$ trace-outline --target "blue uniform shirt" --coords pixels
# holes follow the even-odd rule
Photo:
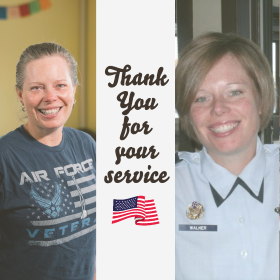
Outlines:
[[[244,169],[238,177],[234,175],[220,165],[216,164],[208,154],[205,148],[199,153],[189,153],[185,152],[179,153],[180,163],[176,164],[176,216],[175,220],[176,250],[176,279],[206,280],[235,280],[239,279],[246,280],[279,280],[279,237],[278,214],[273,210],[279,206],[278,172],[279,147],[275,145],[262,145],[258,138],[256,155]],[[189,219],[186,214],[188,208],[194,201],[201,204],[204,208],[204,214],[200,219],[194,220]],[[247,190],[239,184],[243,182],[248,186]],[[236,188],[229,194],[236,181]]]

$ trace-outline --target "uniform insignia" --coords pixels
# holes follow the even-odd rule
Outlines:
[[[187,209],[186,214],[188,218],[192,220],[196,220],[202,218],[204,214],[205,210],[203,206],[199,203],[195,201],[187,207]]]
[[[280,214],[280,207],[277,207],[273,210],[278,214]]]

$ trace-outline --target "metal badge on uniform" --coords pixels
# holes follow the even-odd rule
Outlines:
[[[192,220],[196,220],[202,218],[205,212],[205,210],[203,206],[199,203],[195,201],[193,203],[188,206],[186,213],[187,217]]]

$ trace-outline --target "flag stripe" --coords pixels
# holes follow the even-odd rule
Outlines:
[[[125,213],[119,212],[113,213],[114,218],[115,217],[118,217],[131,214],[132,213],[137,213],[141,214],[145,216],[146,215],[144,210],[136,209],[134,209],[130,211],[126,211]]]
[[[29,221],[35,226],[47,226],[54,225],[62,223],[76,219],[81,217],[82,213],[82,212],[79,213],[70,215],[60,218],[51,220],[39,221]],[[87,210],[87,214],[89,215],[96,212],[96,208],[92,208],[92,209]]]
[[[76,179],[77,184],[83,183],[94,179],[95,177],[92,173],[91,175],[84,177]],[[68,181],[67,180],[67,185],[70,186],[75,185],[75,182],[72,180]]]
[[[128,212],[124,214],[114,215],[113,218],[115,219],[129,215],[134,214],[134,215],[138,214],[145,217],[145,212],[143,211],[134,211],[132,212]]]
[[[137,223],[137,225],[146,226],[159,224],[159,221],[155,222],[151,222],[147,224],[143,223]]]
[[[81,188],[81,193],[84,194],[95,191],[96,189],[96,185],[94,184],[92,185],[91,185],[87,187]],[[79,194],[78,190],[74,190],[76,191],[72,191],[70,192],[71,196],[72,197],[79,196]]]
[[[96,196],[89,198],[84,200],[85,201],[85,205],[86,205],[96,202]],[[80,202],[82,201],[79,201],[74,203],[75,204],[75,208],[80,207],[82,206],[82,202],[84,201]]]
[[[121,220],[126,219],[132,217],[140,217],[142,219],[146,217],[142,214],[138,213],[132,213],[124,216],[116,217],[115,220]]]
[[[120,214],[125,213],[127,213],[137,210],[145,211],[145,208],[144,207],[140,207],[138,208],[134,208],[130,210],[118,211],[114,211],[113,214],[117,214],[115,215],[122,213]]]
[[[124,217],[120,218],[118,218],[112,221],[112,223],[116,223],[126,219],[128,218],[135,217],[135,214],[131,214]],[[142,220],[144,218],[143,216]]]

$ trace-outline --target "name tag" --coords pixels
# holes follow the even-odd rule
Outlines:
[[[217,231],[218,227],[217,225],[179,225],[179,231]]]

